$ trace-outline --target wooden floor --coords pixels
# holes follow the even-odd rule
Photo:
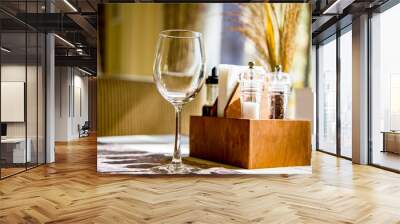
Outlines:
[[[23,168],[1,168],[1,176],[2,178],[5,177],[21,172],[25,171],[26,170],[25,167]]]
[[[313,153],[313,174],[306,176],[302,175],[294,176],[198,177],[165,178],[100,175],[96,173],[96,145],[95,138],[88,138],[84,140],[67,144],[57,144],[56,164],[40,167],[0,181],[0,223],[173,223],[381,223],[400,223],[400,175],[372,167],[353,165],[348,161],[320,153]]]

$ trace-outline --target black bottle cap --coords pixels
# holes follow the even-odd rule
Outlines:
[[[249,68],[252,69],[254,68],[255,63],[251,61],[248,63]]]
[[[212,72],[211,76],[207,76],[209,77],[206,79],[206,84],[218,84],[218,80],[217,71],[216,67],[214,67],[212,68]]]

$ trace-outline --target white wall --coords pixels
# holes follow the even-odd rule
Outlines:
[[[55,141],[67,141],[68,139],[69,127],[68,122],[69,116],[69,97],[68,92],[69,94],[70,76],[70,71],[68,67],[56,67],[55,72]]]
[[[7,65],[2,65],[1,68],[1,81],[13,81],[24,82],[26,83],[25,77],[26,73],[26,69],[28,70],[28,74],[32,74],[31,73],[30,71],[34,68],[31,66],[25,67],[25,65],[11,64]],[[25,122],[7,122],[7,136],[10,137],[25,137]],[[1,108],[1,110],[5,110],[8,108]],[[28,95],[34,95],[29,93],[28,93]]]
[[[86,77],[81,76],[81,73],[76,74],[76,69],[75,71],[74,80],[73,84],[74,88],[72,99],[74,99],[72,111],[71,128],[72,126],[71,133],[72,138],[76,138],[79,137],[78,126],[79,125],[83,125],[85,121],[88,121],[88,78]]]
[[[75,68],[67,67],[56,67],[56,75],[55,108],[55,141],[67,141],[79,138],[78,125],[83,125],[88,119],[88,78],[81,72]]]

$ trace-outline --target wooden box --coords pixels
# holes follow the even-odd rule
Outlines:
[[[263,168],[298,166],[306,166],[311,164],[311,122],[298,120],[254,120],[229,118],[192,116],[190,122],[190,156],[221,163],[248,169]]]

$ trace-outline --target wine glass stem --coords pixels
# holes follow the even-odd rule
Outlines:
[[[182,165],[181,152],[181,117],[182,105],[175,105],[176,121],[176,127],[175,138],[174,151],[172,160],[172,164],[176,166],[176,167],[180,167]]]

